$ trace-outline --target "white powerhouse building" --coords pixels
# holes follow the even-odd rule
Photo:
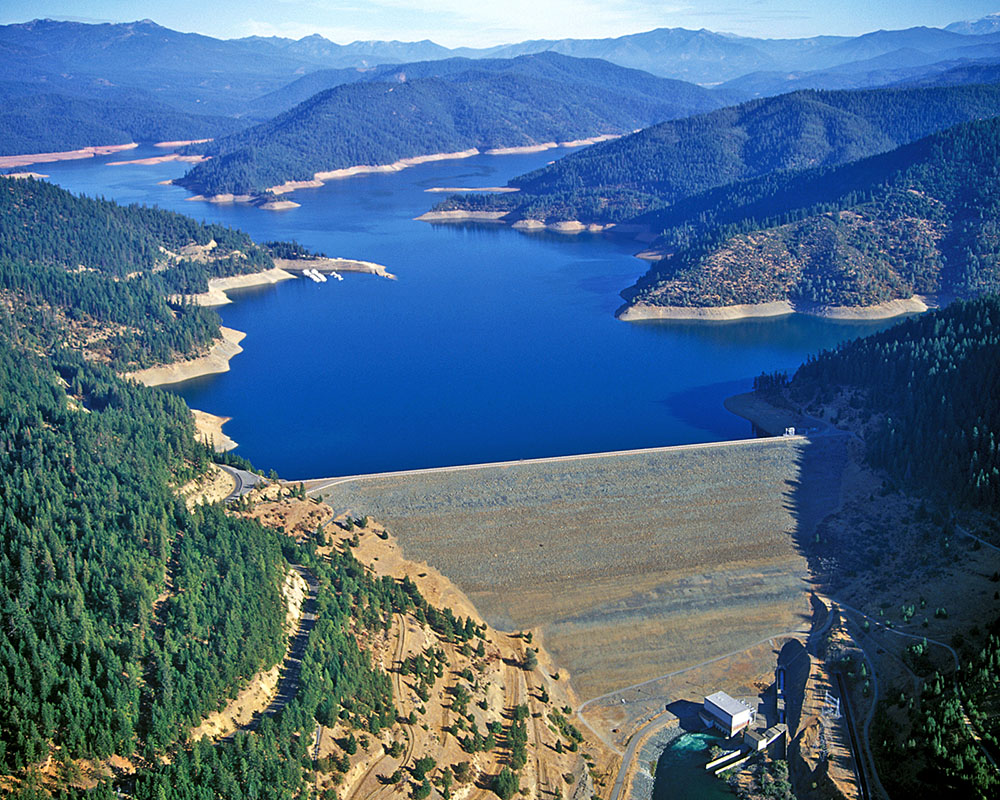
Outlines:
[[[720,691],[704,698],[703,709],[699,715],[704,723],[721,731],[728,737],[732,737],[751,724],[754,718],[754,711],[747,705],[724,692]]]

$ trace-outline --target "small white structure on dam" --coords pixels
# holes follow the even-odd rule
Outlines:
[[[707,726],[718,729],[730,738],[749,726],[753,721],[755,713],[749,706],[724,692],[720,691],[704,698],[703,708],[699,715],[703,723]]]

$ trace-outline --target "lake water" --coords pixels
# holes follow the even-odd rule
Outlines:
[[[523,234],[503,226],[430,225],[412,220],[444,196],[424,192],[429,186],[496,186],[567,151],[513,156],[485,156],[426,164],[394,174],[358,177],[294,194],[301,208],[282,212],[187,202],[187,191],[157,183],[184,174],[186,164],[107,166],[106,161],[163,154],[148,147],[115,156],[32,167],[67,189],[126,202],[144,202],[246,230],[257,240],[292,239],[329,255],[375,261],[400,277],[397,281],[347,273],[343,282],[288,281],[267,289],[246,290],[220,312],[225,324],[248,333],[229,373],[174,386],[192,407],[234,418],[224,428],[240,445],[238,453],[289,478],[329,476],[751,437],[750,424],[722,408],[725,396],[749,389],[754,375],[777,369],[793,370],[808,354],[883,327],[887,323],[844,323],[799,316],[720,323],[663,322],[625,323],[614,319],[620,292],[646,270],[633,255],[641,246],[596,235]]]

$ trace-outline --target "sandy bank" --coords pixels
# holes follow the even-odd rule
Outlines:
[[[296,272],[300,273],[306,269],[312,269],[322,272],[353,272],[375,275],[392,280],[396,280],[396,275],[392,274],[382,265],[372,262],[337,257],[333,258],[298,259],[274,259],[277,267],[288,272]]]
[[[557,148],[559,144],[553,141],[534,145],[490,148],[483,152],[488,155],[502,155],[525,154],[535,153]]]
[[[183,140],[173,140],[154,143],[153,147],[162,148],[176,148],[194,144],[198,144],[213,141],[213,138],[201,138],[203,139]]]
[[[0,175],[0,177],[12,179],[25,179],[29,178],[38,179],[43,179],[51,176],[31,171],[24,171],[22,172],[8,173]]]
[[[521,190],[516,187],[433,187],[423,190],[428,193],[513,193]]]
[[[38,163],[43,163],[90,158],[100,155],[107,155],[113,153],[138,148],[138,143],[129,143],[120,145],[92,146],[70,151],[16,155],[0,156],[0,168],[11,168],[25,166]]]
[[[267,191],[278,195],[304,188],[318,188],[328,181],[344,179],[360,175],[370,174],[393,173],[421,164],[445,160],[460,159],[478,155],[480,151],[476,147],[467,150],[448,153],[440,153],[401,159],[390,164],[382,165],[360,165],[328,171],[320,171],[315,173],[312,180],[300,181],[288,181],[278,186],[270,187]]]
[[[616,227],[613,223],[605,225],[583,223],[577,220],[571,220],[548,223],[533,219],[520,219],[510,225],[515,229],[524,232],[548,231],[562,234],[573,235],[583,233],[599,233]],[[429,211],[415,218],[415,220],[436,223],[452,223],[475,222],[507,224],[508,211],[474,211],[457,209],[444,211]]]
[[[779,316],[794,313],[795,309],[789,301],[775,301],[769,303],[706,307],[656,306],[640,303],[623,305],[616,313],[617,318],[624,321],[632,321],[666,319],[681,320],[733,320],[746,318]]]
[[[874,305],[856,307],[795,304],[787,300],[764,303],[708,307],[657,306],[640,303],[623,305],[616,313],[617,318],[624,321],[659,320],[667,319],[680,320],[736,320],[749,318],[770,317],[796,313],[832,319],[864,321],[885,319],[907,314],[925,312],[930,306],[928,297],[915,296],[905,299],[897,299]]]
[[[802,313],[833,319],[856,320],[874,320],[890,318],[897,316],[914,313],[922,313],[935,305],[932,300],[923,296],[915,295],[911,297],[892,300],[872,306],[857,307],[843,306],[818,306],[813,308],[797,307],[796,310]]]
[[[624,134],[605,134],[597,136],[582,139],[560,142],[558,146],[561,148],[572,148],[581,147],[621,138]]]
[[[256,199],[255,196],[247,194],[239,195],[235,195],[231,193],[208,196],[202,195],[196,195],[186,198],[187,201],[202,201],[220,205],[238,203],[251,203]]]
[[[587,138],[560,142],[554,141],[532,145],[492,148],[483,152],[488,155],[506,155],[535,153],[558,148],[575,148],[620,138],[621,134],[606,134]]]
[[[512,228],[523,231],[538,231],[542,230],[571,235],[582,233],[598,233],[613,227],[612,225],[586,224],[576,220],[561,221],[550,223],[546,223],[539,220],[525,219],[513,223]]]
[[[281,210],[287,210],[300,207],[300,204],[290,200],[277,200],[267,202],[260,205],[258,207],[263,210],[270,210],[274,211]]]
[[[507,212],[472,211],[460,210],[451,210],[449,211],[429,211],[415,218],[416,221],[437,222],[463,222],[470,221],[503,223]]]
[[[133,379],[147,386],[158,386],[176,383],[207,375],[228,372],[230,359],[243,351],[239,344],[247,334],[221,326],[220,331],[222,338],[214,344],[206,355],[192,359],[163,366],[151,368],[132,373],[127,373],[124,377]]]
[[[108,162],[108,166],[131,165],[152,165],[174,161],[196,164],[208,160],[209,156],[199,155],[184,155],[173,153],[167,155],[130,160],[124,160]]]
[[[201,306],[212,307],[224,305],[232,302],[227,293],[230,290],[263,286],[294,278],[295,276],[278,267],[260,272],[221,278],[209,279],[207,292],[191,295],[170,297],[171,302],[188,302]]]
[[[219,416],[195,409],[190,409],[195,420],[196,436],[198,440],[206,444],[211,444],[216,453],[226,452],[237,447],[237,443],[223,432],[222,426],[232,418]]]

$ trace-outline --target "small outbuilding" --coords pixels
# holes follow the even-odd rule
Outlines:
[[[704,698],[703,708],[699,715],[703,723],[710,727],[716,728],[730,738],[746,728],[752,723],[755,715],[753,709],[743,702],[732,697],[724,692],[720,691]]]
[[[747,748],[752,752],[758,752],[764,749],[767,743],[766,732],[758,730],[752,730],[748,728],[743,735],[743,741]]]

